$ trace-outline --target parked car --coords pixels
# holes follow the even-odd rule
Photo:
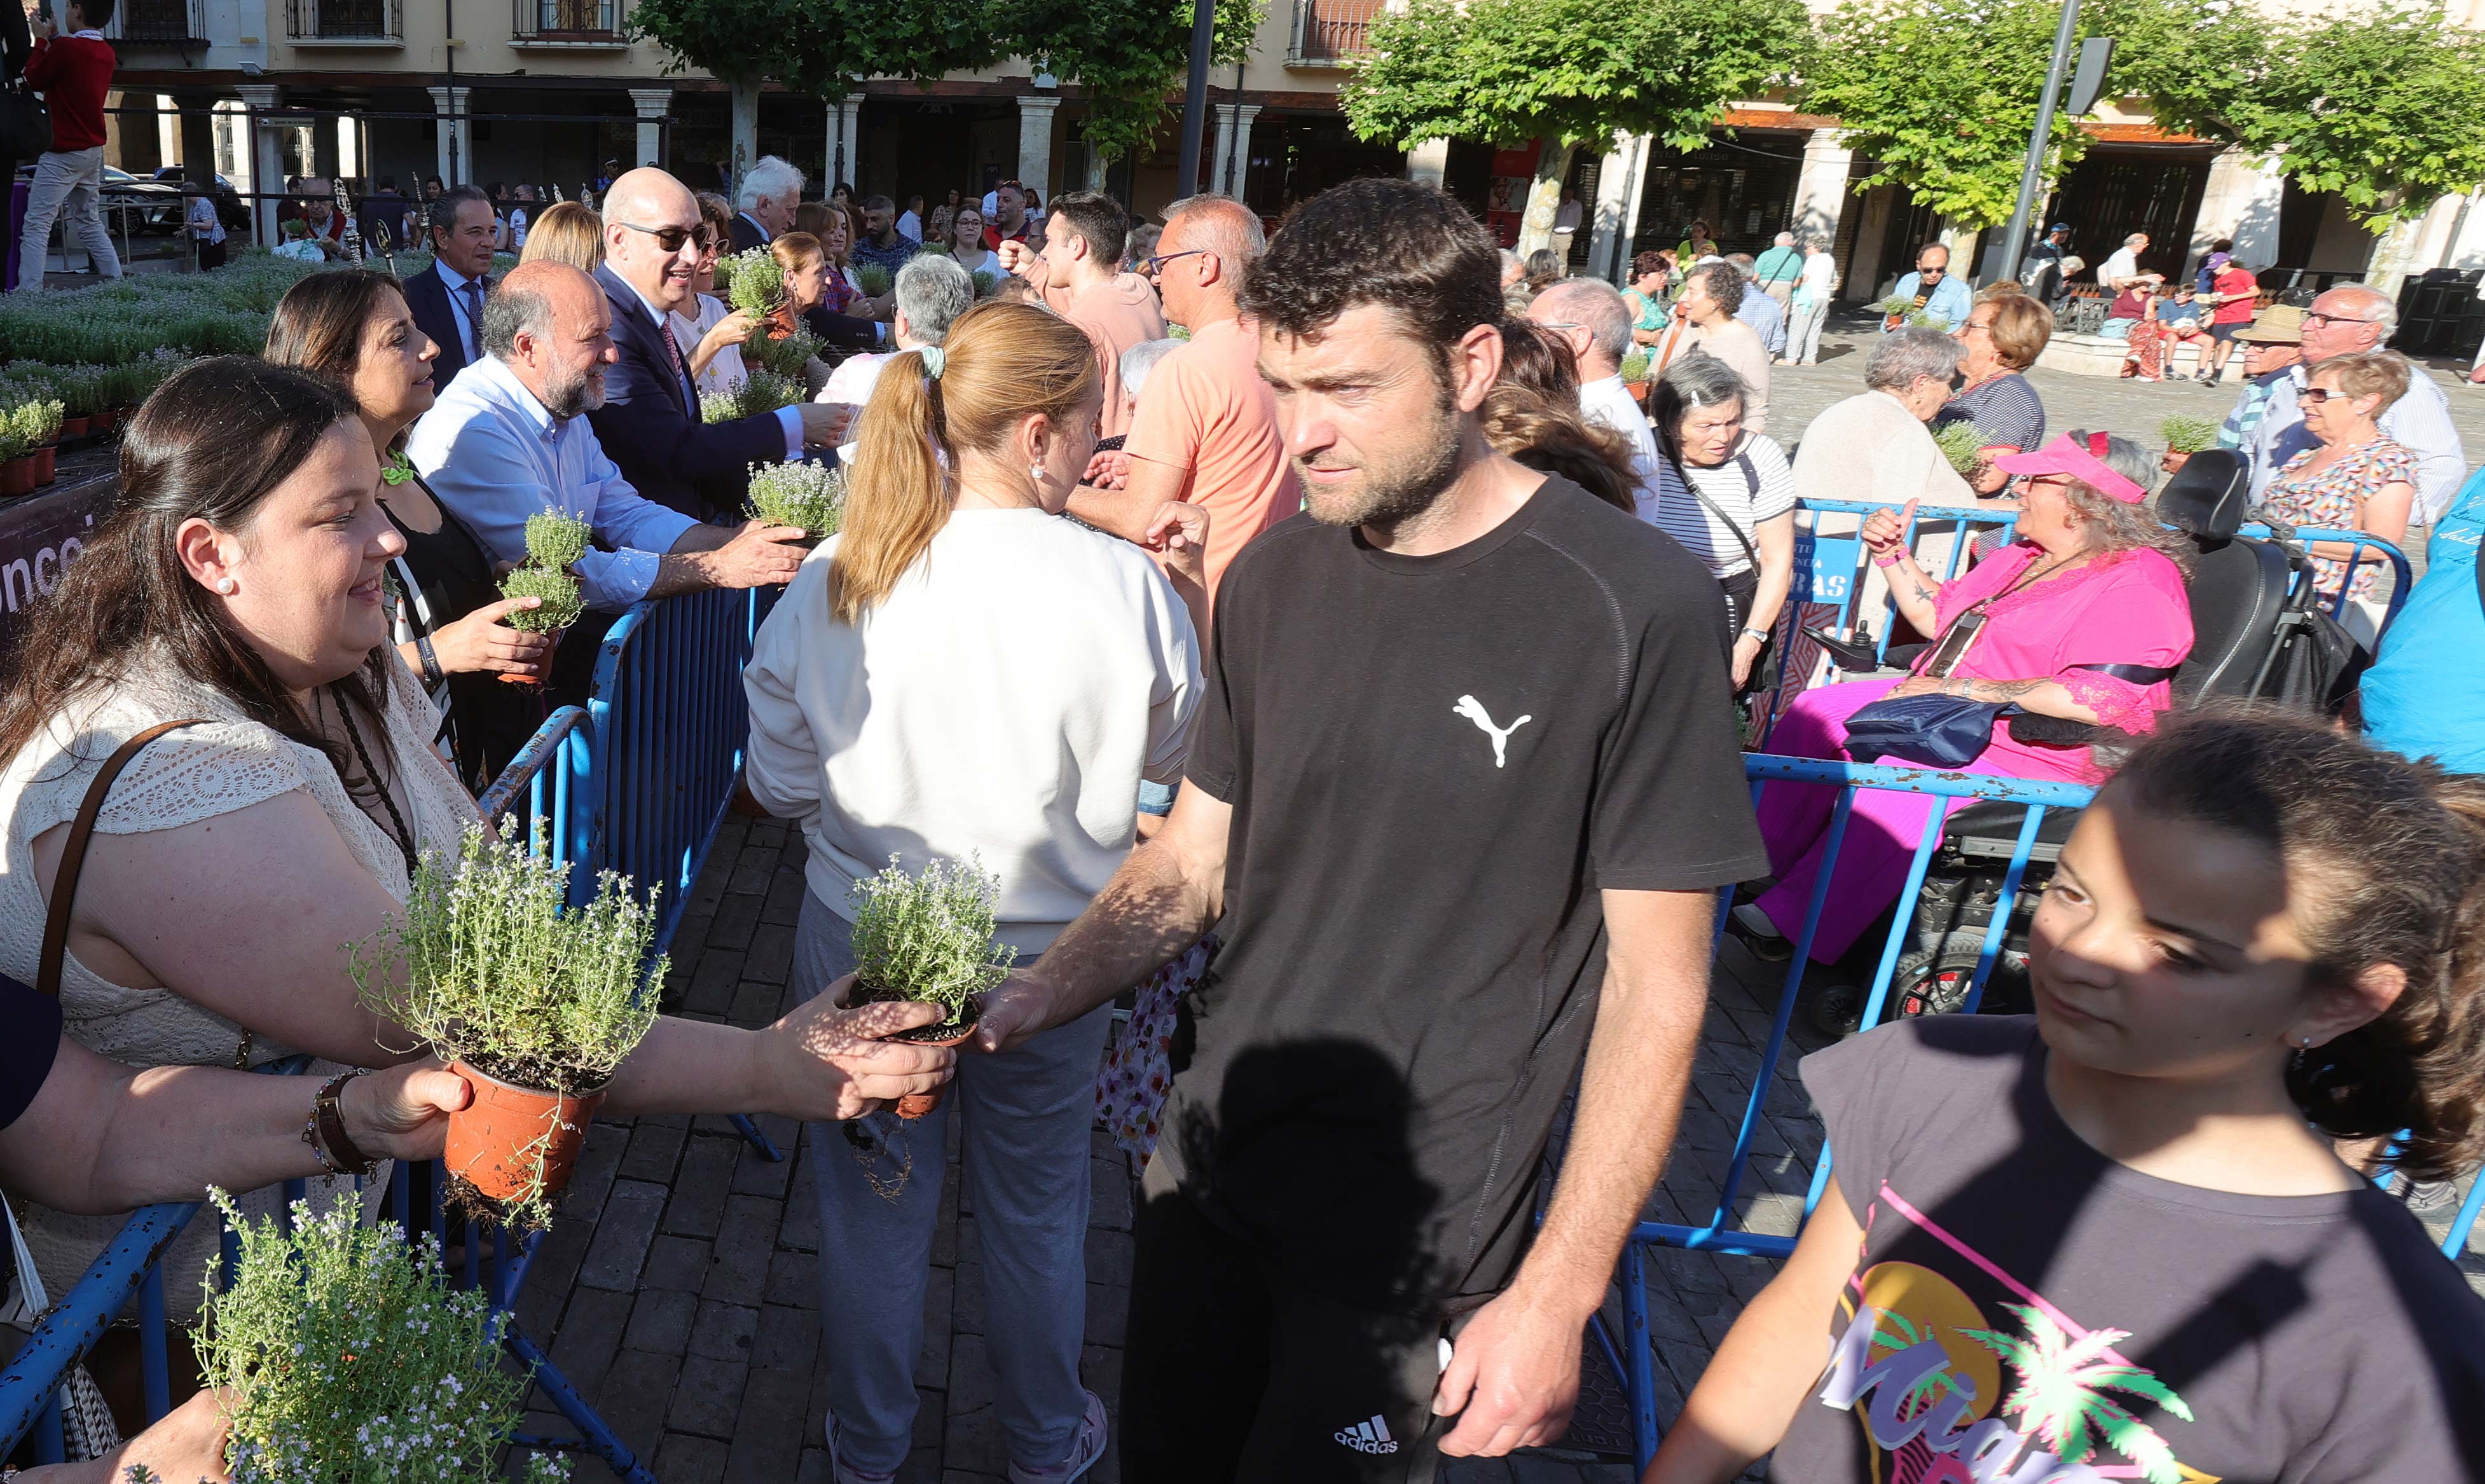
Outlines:
[[[178,186],[135,176],[117,167],[103,166],[102,204],[107,230],[119,236],[139,234],[150,232],[163,234],[178,233],[183,220],[183,209]],[[31,180],[38,166],[31,163],[18,166],[18,178]]]
[[[219,215],[227,231],[246,231],[251,223],[250,209],[241,200],[236,189],[228,179],[219,174],[213,177],[213,188]],[[172,185],[177,191],[186,176],[181,166],[167,166],[155,172],[154,180]]]

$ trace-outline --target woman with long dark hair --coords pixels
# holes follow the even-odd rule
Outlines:
[[[998,936],[1029,959],[1084,909],[1133,846],[1139,783],[1176,780],[1202,680],[1192,623],[1173,585],[1139,547],[1059,517],[1090,460],[1104,391],[1093,346],[1076,326],[1035,306],[985,304],[959,316],[938,347],[903,352],[886,364],[861,421],[843,527],[807,562],[761,630],[745,679],[752,719],[745,780],[762,809],[802,822],[809,861],[795,949],[794,982],[827,1002],[845,990],[856,964],[849,889],[896,858],[911,872],[942,860],[997,874]],[[1106,1023],[1102,1009],[1001,1053],[964,1060],[959,1094],[910,1126],[888,1117],[808,1140],[820,1201],[831,1471],[842,1479],[887,1476],[908,1456],[917,1401],[912,1379],[941,1195],[940,1158],[951,1107],[965,1105],[965,1176],[983,1250],[1000,1419],[1014,1477],[1077,1478],[1104,1447],[1105,1409],[1079,1383],[1089,1131]],[[1178,562],[1196,588],[1206,519],[1194,506],[1165,506],[1152,529],[1181,521]]]
[[[121,500],[31,619],[0,683],[0,810],[8,824],[0,889],[0,974],[34,982],[68,824],[113,752],[165,723],[178,725],[142,747],[105,797],[69,904],[59,989],[68,1032],[91,1050],[131,1065],[253,1065],[298,1051],[351,1067],[395,1064],[419,1043],[361,1005],[344,946],[370,942],[403,907],[423,854],[454,855],[478,809],[431,747],[438,716],[392,645],[384,579],[406,542],[380,505],[381,466],[359,406],[326,379],[248,358],[203,360],[167,380],[129,425],[120,453]],[[921,1005],[828,1014],[825,1001],[759,1032],[662,1018],[612,1085],[607,1104],[643,1112],[775,1112],[793,1118],[853,1117],[878,1099],[929,1089],[944,1079],[947,1053],[870,1041],[936,1015]],[[72,1280],[119,1223],[36,1213],[30,1233],[46,1279]],[[196,1250],[168,1258],[175,1310],[186,1313],[213,1234],[201,1227]]]
[[[398,591],[390,599],[400,653],[442,713],[441,733],[462,783],[478,793],[514,755],[542,716],[532,691],[500,677],[538,686],[547,675],[556,637],[509,628],[501,619],[540,600],[502,598],[486,549],[458,516],[435,496],[399,452],[406,430],[435,400],[432,368],[439,349],[417,325],[395,279],[377,272],[342,269],[307,276],[286,293],[271,319],[264,359],[318,375],[351,397],[383,464],[380,505],[406,546],[394,564]]]

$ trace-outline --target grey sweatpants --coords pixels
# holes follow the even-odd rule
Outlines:
[[[1110,1018],[1109,1004],[998,1057],[962,1050],[955,1079],[935,1113],[911,1122],[881,1113],[860,1125],[872,1145],[869,1168],[840,1124],[810,1124],[808,1144],[820,1207],[820,1283],[829,1400],[842,1460],[860,1470],[895,1471],[909,1455],[917,1402],[914,1372],[923,1336],[924,1299],[943,1181],[947,1119],[963,1112],[963,1203],[972,1211],[985,1290],[987,1349],[997,1384],[997,1411],[1013,1463],[1031,1470],[1057,1465],[1069,1456],[1086,1407],[1078,1370],[1085,1319],[1084,1241],[1090,1210],[1089,1134],[1094,1118],[1094,1085]],[[808,998],[854,970],[850,924],[808,892],[800,915],[793,973]],[[912,1171],[893,1200],[875,1190],[872,1176],[890,1184],[901,1167],[900,1151],[912,1158]]]

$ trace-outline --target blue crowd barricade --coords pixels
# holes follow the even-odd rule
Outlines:
[[[2307,545],[2316,542],[2335,542],[2349,546],[2350,572],[2361,566],[2370,552],[2386,560],[2391,574],[2389,591],[2376,633],[2384,631],[2407,602],[2413,584],[2412,565],[2403,551],[2394,543],[2362,531],[2292,525],[2281,534],[2265,522],[2243,525],[2238,535],[2258,539],[2280,539]],[[2322,609],[2331,617],[2344,622],[2353,597],[2353,582],[2341,584],[2340,591],[2325,601]],[[2308,585],[2315,579],[2308,568],[2298,580]]]
[[[575,705],[560,707],[543,723],[478,801],[481,811],[495,823],[513,812],[530,830],[531,850],[574,865],[568,898],[574,906],[592,894],[591,831],[593,823],[588,782],[593,776],[592,729],[587,711]],[[544,834],[538,838],[532,833],[532,820],[545,820]]]

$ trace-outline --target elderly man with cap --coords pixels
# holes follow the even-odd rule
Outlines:
[[[2318,296],[2300,318],[2300,360],[2273,380],[2251,426],[2232,447],[2244,454],[2251,472],[2251,498],[2258,503],[2278,471],[2296,454],[2315,446],[2318,440],[2305,428],[2301,398],[2312,368],[2335,357],[2380,350],[2397,327],[2397,306],[2389,296],[2360,284],[2332,289]],[[2408,391],[2380,414],[2380,432],[2416,454],[2417,477],[2412,523],[2430,525],[2448,508],[2467,472],[2464,452],[2443,386],[2421,368],[2411,368]],[[2255,387],[2249,385],[2228,425],[2246,415]],[[2248,344],[2257,344],[2259,321],[2235,338]],[[2247,360],[2248,382],[2261,381]]]
[[[2245,378],[2241,397],[2219,429],[2217,447],[2240,452],[2264,417],[2275,389],[2300,362],[2304,309],[2280,304],[2265,310],[2232,339],[2243,347]],[[2170,474],[2180,468],[2187,455],[2168,453],[2164,467]]]

